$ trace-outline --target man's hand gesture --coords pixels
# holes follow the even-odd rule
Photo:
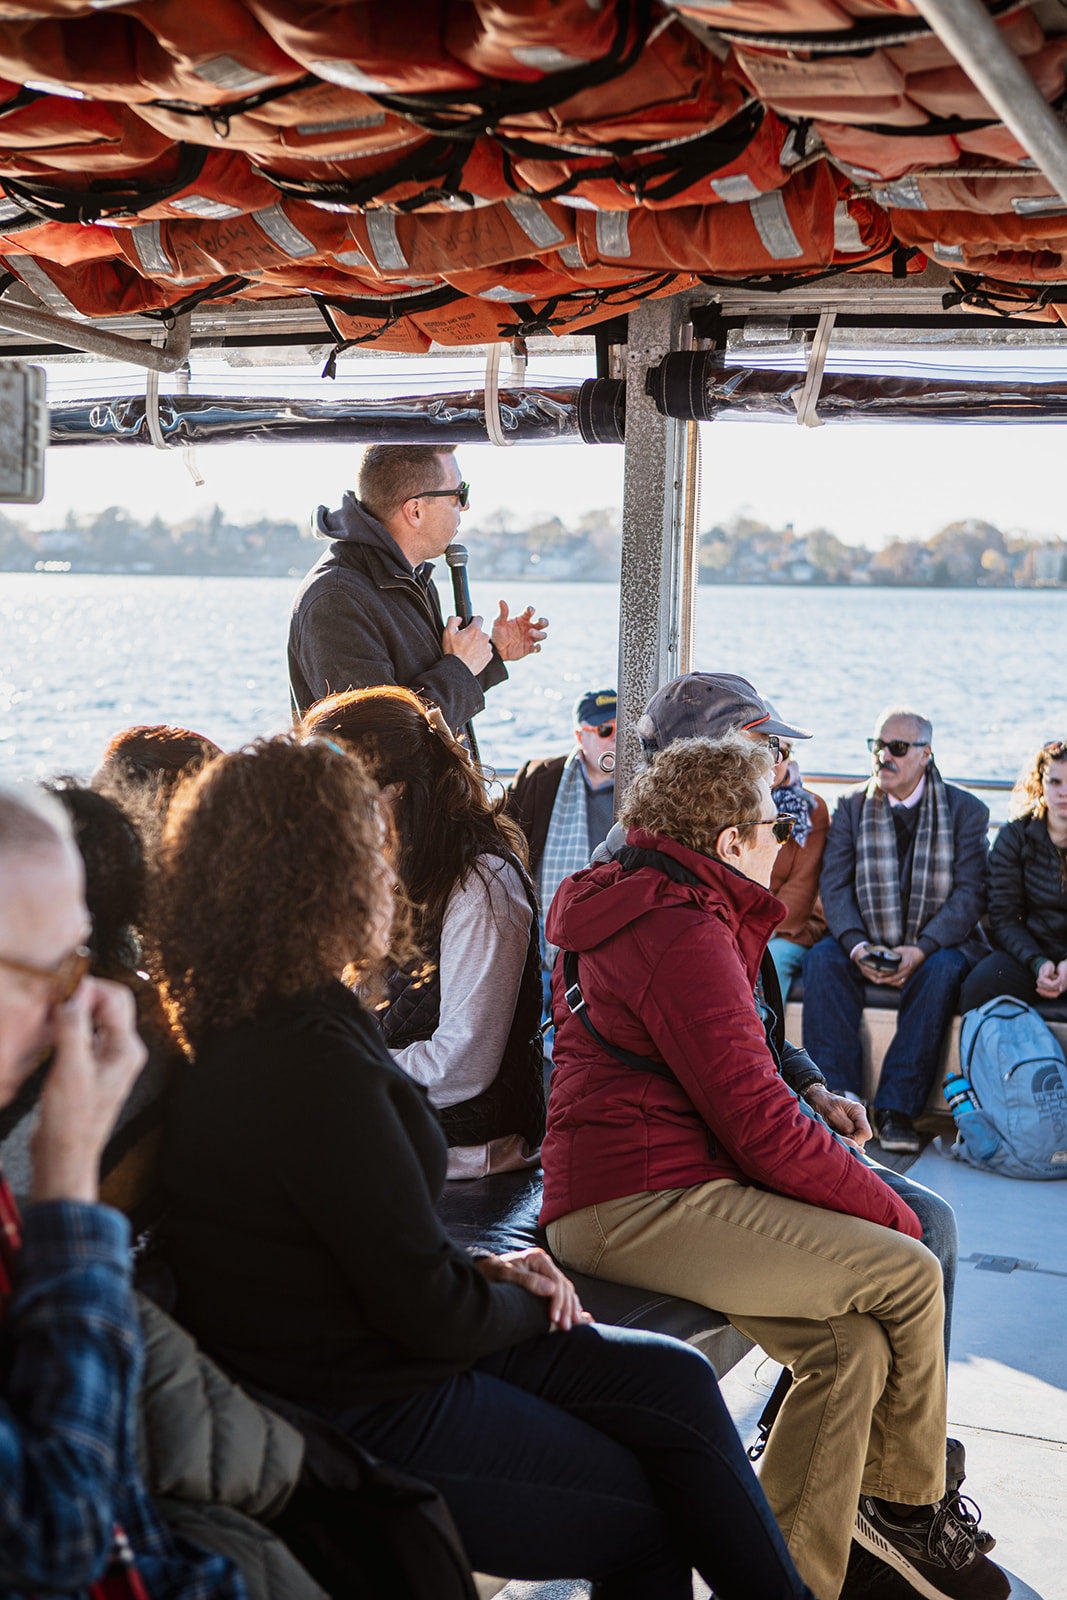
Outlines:
[[[546,636],[548,621],[543,617],[534,620],[533,607],[529,605],[522,613],[510,618],[508,604],[502,599],[499,603],[499,613],[492,626],[491,635],[492,641],[504,661],[517,660],[529,654],[539,652],[541,642]]]

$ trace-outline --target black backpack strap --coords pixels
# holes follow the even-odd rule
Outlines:
[[[586,1029],[601,1047],[615,1059],[633,1070],[647,1072],[676,1082],[674,1075],[665,1064],[655,1059],[624,1050],[610,1043],[596,1028],[589,1017],[587,1004],[580,985],[577,952],[562,950],[565,999],[572,1014],[578,1017]]]
[[[763,1455],[773,1425],[784,1401],[792,1386],[793,1376],[789,1367],[783,1367],[779,1375],[774,1388],[765,1405],[757,1423],[758,1437],[747,1453],[750,1460],[756,1461]]]

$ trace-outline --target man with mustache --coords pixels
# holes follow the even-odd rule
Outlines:
[[[988,807],[964,791],[943,781],[931,754],[931,721],[911,709],[892,707],[881,713],[871,740],[873,778],[840,798],[827,839],[819,888],[830,934],[809,952],[805,970],[803,1043],[819,1064],[833,1090],[855,1096],[862,1094],[861,1016],[866,983],[897,989],[901,995],[896,1033],[886,1055],[873,1107],[875,1132],[884,1150],[911,1154],[921,1147],[912,1119],[921,1112],[937,1073],[944,1033],[955,1010],[962,980],[986,947],[976,924],[985,908],[988,867]]]

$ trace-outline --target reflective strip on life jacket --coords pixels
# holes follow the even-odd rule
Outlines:
[[[961,173],[912,174],[889,183],[872,185],[871,196],[884,209],[936,212],[959,210],[990,214],[1012,213],[1024,217],[1067,213],[1067,204],[1044,176],[1025,172],[1005,174],[1002,168],[991,164],[985,167],[976,162],[961,162]]]

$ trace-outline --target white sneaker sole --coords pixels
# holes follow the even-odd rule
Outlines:
[[[929,1600],[950,1600],[945,1591],[936,1587],[892,1544],[858,1510],[853,1537],[858,1543],[903,1576],[910,1586]]]

